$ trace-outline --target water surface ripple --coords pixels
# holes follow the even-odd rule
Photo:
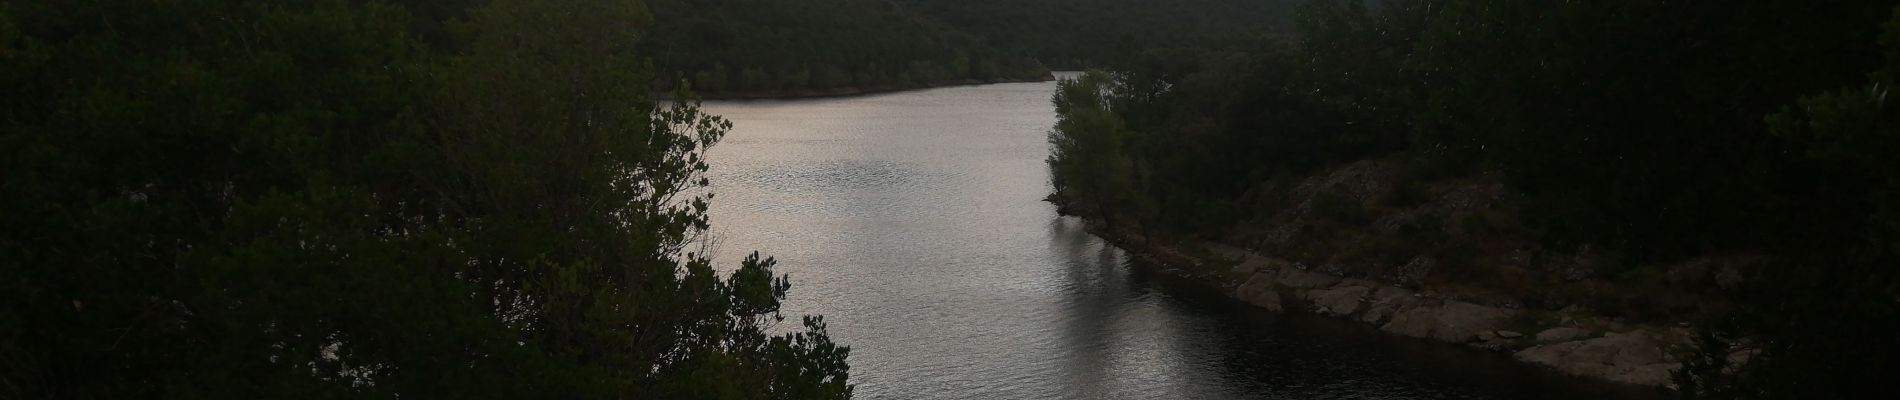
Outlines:
[[[1268,314],[1130,264],[1122,252],[1085,233],[1079,221],[1058,216],[1041,198],[1049,192],[1046,132],[1055,120],[1049,101],[1054,83],[1023,83],[948,88],[847,98],[707,103],[707,110],[733,120],[735,130],[712,151],[716,258],[728,268],[753,249],[778,258],[794,283],[786,315],[825,314],[834,338],[851,347],[852,377],[860,399],[1251,399],[1596,398],[1627,396],[1511,363],[1502,356],[1384,336],[1365,327],[1339,321]]]

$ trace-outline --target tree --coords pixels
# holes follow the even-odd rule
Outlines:
[[[1128,152],[1127,145],[1134,133],[1128,130],[1120,118],[1109,107],[1109,97],[1113,96],[1114,89],[1112,77],[1102,71],[1092,71],[1079,78],[1061,80],[1053,100],[1059,119],[1050,134],[1051,152],[1048,160],[1058,197],[1067,197],[1086,202],[1100,214],[1110,229],[1114,229],[1115,213],[1140,211],[1135,206],[1140,204],[1136,184],[1140,179],[1133,159]]]
[[[1699,354],[1674,376],[1684,398],[1735,399],[1783,399],[1849,397],[1882,389],[1888,372],[1900,367],[1900,339],[1893,334],[1900,326],[1900,236],[1900,163],[1891,156],[1900,150],[1900,107],[1885,101],[1887,89],[1900,82],[1900,8],[1895,8],[1880,42],[1887,58],[1885,66],[1869,75],[1868,83],[1805,97],[1765,119],[1770,132],[1802,158],[1820,190],[1810,200],[1820,206],[1849,210],[1861,216],[1854,225],[1833,226],[1856,236],[1830,248],[1791,257],[1766,272],[1743,300],[1744,309],[1703,333]],[[1755,355],[1739,366],[1727,360],[1739,340]]]
[[[0,80],[19,91],[0,101],[0,186],[16,194],[1,200],[0,242],[0,398],[438,397],[849,398],[847,349],[828,340],[822,319],[806,318],[803,330],[770,335],[790,280],[771,271],[775,260],[754,255],[724,277],[693,247],[708,224],[704,153],[731,125],[699,111],[689,92],[662,106],[647,97],[652,74],[634,46],[650,18],[639,1],[492,1],[462,12],[411,14],[402,4],[323,0],[269,3],[193,0],[176,2],[0,3]]]
[[[721,63],[757,68],[758,76],[743,79],[756,83],[707,93],[714,96],[773,90],[798,91],[842,88],[879,89],[918,87],[966,79],[1044,79],[1049,71],[1030,57],[1004,53],[960,31],[945,28],[889,1],[831,0],[780,1],[774,0],[728,0],[724,1],[650,0],[657,22],[647,29],[649,40],[641,42],[650,50],[661,76],[694,76]],[[963,65],[954,70],[942,67],[920,68],[916,66],[950,66],[961,56],[967,65],[971,57],[1013,59],[1012,68],[985,74]],[[885,70],[856,79],[850,71]],[[658,87],[667,88],[675,82],[663,80]],[[900,78],[907,71],[913,80]],[[695,87],[712,87],[695,81]]]

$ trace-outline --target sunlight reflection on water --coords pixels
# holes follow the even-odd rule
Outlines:
[[[1603,398],[1596,387],[1510,363],[1501,356],[1388,337],[1351,323],[1271,315],[1129,265],[1124,254],[1084,232],[1079,221],[1059,217],[1040,199],[1050,191],[1044,164],[1046,132],[1055,120],[1049,101],[1054,83],[1022,83],[950,88],[846,98],[778,101],[708,102],[706,110],[733,120],[736,129],[712,153],[715,199],[712,215],[720,265],[731,266],[753,249],[778,258],[794,284],[786,315],[825,314],[835,340],[851,346],[852,378],[862,399],[1340,398],[1344,399],[1457,398]]]

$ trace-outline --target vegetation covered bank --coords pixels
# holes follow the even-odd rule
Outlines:
[[[1051,80],[1049,70],[1034,57],[1020,51],[1006,51],[966,33],[925,18],[891,1],[833,0],[784,1],[758,0],[696,1],[691,0],[649,0],[657,21],[644,44],[653,56],[659,73],[658,88],[669,89],[681,80],[690,81],[693,90],[711,98],[751,98],[832,96],[964,84]]]
[[[1059,195],[1074,211],[1097,216],[1107,231],[1133,232],[1144,243],[1217,243],[1340,277],[1361,279],[1474,304],[1521,308],[1530,320],[1576,312],[1662,327],[1688,323],[1696,328],[1695,349],[1673,355],[1685,365],[1671,378],[1689,398],[1839,398],[1876,384],[1900,359],[1900,271],[1895,219],[1899,111],[1883,99],[1900,63],[1893,1],[1722,4],[1634,2],[1548,3],[1479,0],[1387,1],[1376,11],[1357,1],[1315,0],[1304,3],[1295,34],[1228,46],[1154,48],[1060,87],[1050,163]],[[1752,355],[1744,367],[1732,362],[1741,354]]]
[[[189,1],[0,1],[0,177],[0,327],[0,398],[642,398],[761,399],[850,397],[845,348],[829,341],[822,319],[806,317],[802,329],[769,330],[790,284],[769,258],[753,257],[721,274],[698,246],[708,223],[704,151],[725,133],[730,123],[699,112],[689,93],[669,106],[649,99],[653,73],[637,43],[653,21],[640,1]]]

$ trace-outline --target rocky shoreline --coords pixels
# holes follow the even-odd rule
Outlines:
[[[1694,338],[1689,327],[1634,324],[1576,309],[1553,312],[1537,312],[1512,304],[1487,304],[1442,294],[1428,288],[1410,289],[1376,281],[1328,274],[1306,266],[1226,244],[1203,241],[1159,243],[1127,229],[1110,230],[1097,219],[1088,218],[1090,231],[1166,272],[1200,282],[1235,299],[1270,311],[1309,313],[1354,321],[1388,333],[1509,354],[1521,362],[1547,367],[1569,375],[1643,387],[1671,388],[1671,372],[1681,366],[1680,356],[1689,350]]]

